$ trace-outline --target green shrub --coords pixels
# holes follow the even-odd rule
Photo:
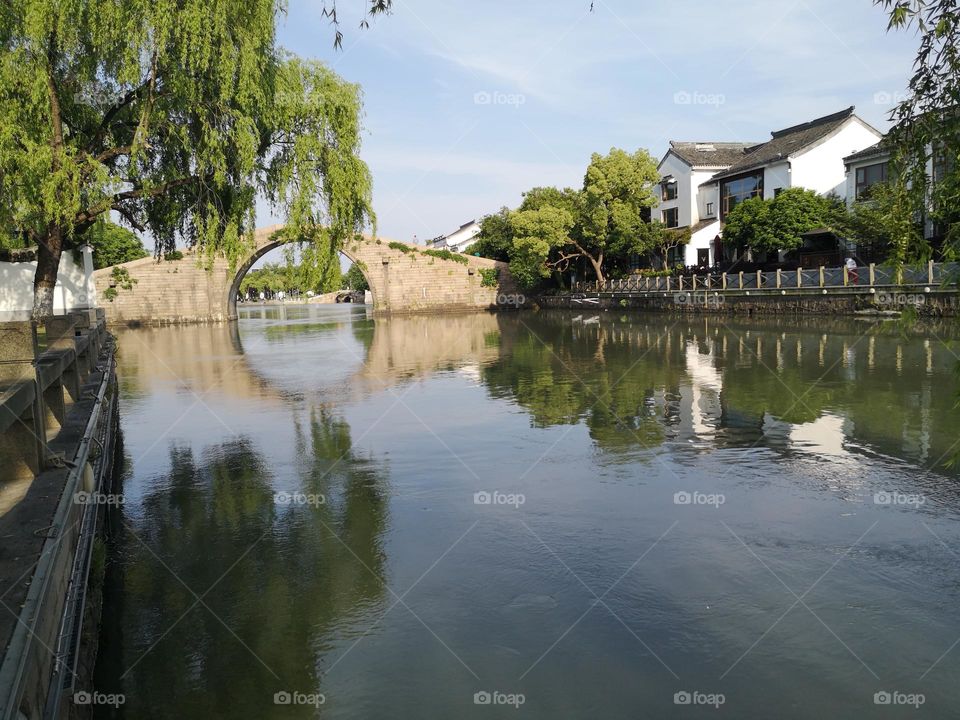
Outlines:
[[[479,273],[482,279],[481,284],[482,287],[497,287],[499,278],[499,269],[495,268],[480,268]]]
[[[184,256],[182,252],[178,250],[174,250],[163,254],[163,259],[166,261],[175,261],[183,259]]]
[[[440,250],[428,249],[421,251],[422,254],[441,259],[457,262],[467,266],[469,263],[469,258],[458,253],[454,253],[446,249]]]
[[[404,253],[409,253],[414,251],[414,248],[403,243],[395,241],[388,242],[388,247],[392,249],[397,250]]]

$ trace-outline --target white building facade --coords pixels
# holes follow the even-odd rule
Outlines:
[[[709,267],[714,264],[712,241],[721,232],[716,198],[700,191],[701,185],[742,158],[749,148],[754,147],[756,143],[691,142],[671,141],[669,149],[658,165],[661,181],[659,190],[660,200],[652,212],[652,219],[660,221],[668,228],[690,228],[692,232],[691,242],[679,250],[676,257],[667,259],[671,265],[680,262],[687,266]]]
[[[448,235],[442,236],[435,238],[427,243],[432,249],[446,249],[452,252],[464,253],[475,241],[477,236],[481,230],[480,225],[475,219],[463,224],[456,230]]]
[[[714,203],[721,224],[729,212],[741,202],[752,197],[771,199],[784,189],[795,187],[810,189],[822,195],[835,195],[842,199],[848,199],[850,190],[845,158],[877,144],[883,136],[880,132],[854,114],[854,107],[840,112],[772,133],[770,142],[747,149],[742,158],[700,185],[699,192],[703,204]],[[732,259],[730,248],[722,248],[722,237],[715,239],[712,257],[715,262]]]

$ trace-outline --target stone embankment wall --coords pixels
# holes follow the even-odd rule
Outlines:
[[[934,289],[925,293],[923,288],[877,289],[873,292],[866,288],[861,290],[832,290],[827,293],[779,294],[773,292],[725,294],[710,291],[682,292],[642,296],[619,296],[615,294],[543,296],[535,300],[541,307],[585,310],[596,309],[629,309],[662,312],[677,312],[686,314],[775,315],[822,315],[897,314],[908,308],[915,309],[920,317],[960,317],[960,291]]]

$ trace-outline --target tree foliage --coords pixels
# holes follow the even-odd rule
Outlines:
[[[365,291],[369,289],[369,285],[365,276],[360,266],[355,261],[350,267],[347,272],[343,277],[343,288],[355,291]]]
[[[912,214],[923,217],[929,216],[945,230],[950,249],[955,254],[960,245],[960,209],[956,200],[960,195],[960,65],[960,8],[956,0],[875,0],[876,4],[889,12],[889,29],[908,29],[916,31],[920,41],[909,85],[910,95],[893,110],[891,118],[895,123],[889,138],[895,150],[892,174],[901,185],[901,192],[908,192]],[[922,236],[911,238],[909,245],[896,247],[901,262],[930,254]],[[927,170],[932,161],[936,177],[930,177]]]
[[[929,249],[923,241],[924,233],[923,222],[919,221],[911,206],[910,193],[903,184],[895,181],[890,183],[879,183],[871,186],[869,197],[853,204],[848,212],[841,216],[840,224],[844,235],[857,244],[858,248],[874,257],[883,256],[901,260],[912,256],[918,258],[924,257]]]
[[[520,210],[510,215],[510,222],[514,233],[513,244],[510,256],[510,268],[513,275],[524,288],[533,287],[543,279],[550,276],[551,254],[570,244],[570,232],[575,222],[574,217],[568,210],[550,205],[544,205],[537,209]]]
[[[469,247],[469,253],[475,255],[505,262],[510,260],[510,251],[513,239],[513,231],[510,222],[510,210],[504,206],[498,212],[486,216],[480,220],[480,231],[475,242]]]
[[[22,233],[39,246],[35,314],[50,314],[59,253],[111,209],[136,231],[150,231],[162,251],[182,242],[197,247],[208,261],[219,252],[236,261],[252,243],[255,197],[261,194],[285,216],[291,231],[310,235],[320,258],[329,258],[346,238],[360,231],[372,218],[370,173],[358,155],[361,133],[361,91],[321,64],[292,57],[277,46],[274,27],[282,5],[276,0],[128,0],[9,0],[0,16],[0,227],[2,234]],[[324,234],[312,232],[319,225],[329,229]]]
[[[582,189],[535,187],[525,193],[520,207],[514,212],[504,209],[481,220],[480,240],[470,248],[473,253],[510,262],[512,272],[525,287],[532,287],[555,273],[562,273],[581,261],[589,266],[601,282],[609,265],[634,253],[651,250],[645,219],[648,209],[657,203],[653,189],[659,179],[655,160],[643,149],[631,154],[615,148],[605,155],[594,154],[586,172]]]
[[[788,251],[801,247],[804,233],[821,228],[839,230],[838,214],[842,212],[841,203],[834,198],[820,196],[814,191],[798,187],[788,188],[772,199],[751,198],[739,204],[727,215],[723,231],[723,239],[734,246],[748,247],[756,251],[767,252]]]
[[[149,254],[138,237],[130,230],[114,223],[101,219],[88,229],[82,237],[82,241],[90,244],[93,249],[93,262],[95,270],[147,257]]]
[[[646,250],[643,243],[645,212],[658,203],[654,189],[660,180],[656,160],[646,150],[639,150],[632,154],[614,147],[605,157],[594,153],[585,175],[583,193],[582,242],[575,244],[593,266],[599,280],[603,280],[602,268],[604,255],[638,253]]]
[[[654,254],[660,258],[663,270],[669,270],[669,263],[670,251],[687,245],[692,237],[692,231],[689,227],[685,228],[667,228],[662,222],[654,220],[641,226],[640,235],[639,251]]]

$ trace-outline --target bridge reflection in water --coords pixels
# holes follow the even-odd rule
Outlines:
[[[292,307],[252,311],[237,324],[132,330],[119,333],[122,418],[128,456],[123,533],[112,552],[97,689],[125,693],[122,717],[314,717],[314,707],[275,705],[274,693],[324,694],[323,717],[482,717],[471,701],[476,690],[496,688],[527,695],[525,715],[625,717],[641,703],[657,716],[671,712],[674,670],[684,686],[714,688],[739,702],[738,718],[767,717],[773,703],[802,703],[812,714],[863,715],[863,667],[815,620],[798,611],[717,687],[717,679],[789,605],[782,589],[718,520],[803,591],[878,518],[884,525],[859,544],[856,556],[806,600],[879,677],[896,676],[903,664],[927,668],[960,632],[953,613],[960,571],[914,515],[874,505],[872,494],[895,487],[927,498],[921,519],[948,544],[955,541],[960,504],[954,472],[943,468],[960,434],[948,382],[955,362],[943,327],[917,336],[846,321],[737,323],[715,317],[693,322],[662,316],[523,314],[367,318],[362,307]],[[675,506],[674,492],[699,489],[727,495],[720,515]],[[511,509],[475,506],[473,492],[497,489],[525,494],[526,505]],[[621,577],[615,591],[574,632],[564,635],[592,600],[564,566],[599,594]],[[907,608],[929,619],[905,637],[879,639],[875,627],[907,622]],[[633,572],[620,576],[677,520],[683,526]],[[941,689],[926,705],[945,708],[960,701],[957,690]],[[657,654],[659,661],[623,629],[623,622]],[[918,588],[916,577],[939,578]],[[535,661],[563,635],[542,663]]]

